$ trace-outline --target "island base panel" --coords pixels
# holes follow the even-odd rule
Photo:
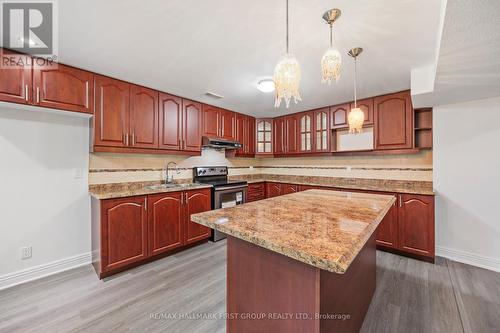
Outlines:
[[[337,274],[322,270],[242,240],[229,236],[227,242],[227,310],[228,314],[227,325],[227,333],[244,332],[279,332],[296,333],[313,332],[358,332],[361,327],[376,287],[376,254],[375,239],[373,235],[353,262],[345,274]]]

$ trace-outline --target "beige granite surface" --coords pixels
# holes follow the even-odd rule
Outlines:
[[[259,175],[242,175],[229,178],[248,180],[249,183],[265,182],[276,182],[289,183],[301,185],[307,185],[333,187],[345,189],[392,192],[397,193],[405,193],[427,195],[434,195],[433,187],[433,183],[429,181],[396,180],[378,179],[346,178],[330,177],[308,176],[284,175],[263,174]]]
[[[132,182],[128,183],[115,183],[111,184],[89,185],[89,194],[94,197],[101,200],[106,199],[126,197],[151,194],[182,191],[205,188],[210,188],[212,185],[202,184],[198,184],[190,182],[177,182],[173,187],[156,189],[150,189],[148,186],[161,184],[158,182]]]
[[[394,196],[358,193],[336,192],[325,190],[307,190],[307,191],[290,194],[224,209],[220,209],[191,215],[191,220],[219,231],[324,270],[337,273],[345,273],[349,266],[370,237],[395,201]]]

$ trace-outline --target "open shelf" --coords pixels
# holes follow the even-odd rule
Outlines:
[[[415,148],[422,149],[428,149],[432,148],[432,108],[427,108],[423,109],[415,109],[414,128]]]

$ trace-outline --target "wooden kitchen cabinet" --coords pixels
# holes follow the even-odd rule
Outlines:
[[[276,155],[280,155],[285,153],[285,144],[284,140],[285,136],[285,117],[276,117],[278,118],[274,118],[274,122],[273,123],[274,127],[273,132],[273,142],[274,154]]]
[[[393,193],[379,192],[367,192],[369,193],[385,195],[393,195],[396,197],[396,201],[391,207],[384,218],[379,225],[376,232],[376,244],[382,247],[392,249],[397,249],[399,244],[398,237],[398,211],[399,199],[397,195]]]
[[[281,190],[281,184],[279,183],[270,182],[266,182],[266,197],[269,198],[270,198],[282,195]]]
[[[299,149],[300,153],[309,153],[313,151],[313,112],[305,112],[299,115],[299,135],[298,139],[299,143]]]
[[[297,115],[285,116],[285,154],[295,154],[299,153],[299,140],[298,136],[299,120]]]
[[[249,157],[253,157],[255,154],[255,118],[246,115],[240,114],[236,114],[236,119],[235,123],[236,133],[235,140],[241,143],[243,147],[236,151],[236,156]]]
[[[366,99],[357,101],[357,107],[361,109],[363,111],[364,115],[364,121],[363,126],[369,126],[373,125],[374,121],[373,120],[373,112],[374,102],[373,98],[370,98]],[[347,113],[347,117],[348,117],[350,110],[354,108],[354,102],[351,102],[349,112]]]
[[[181,150],[182,130],[182,99],[179,97],[163,93],[159,93],[159,149],[176,150]]]
[[[128,133],[130,133],[130,141],[129,143],[131,147],[148,148],[159,148],[159,140],[158,131],[159,127],[158,122],[159,115],[158,110],[158,91],[135,85],[130,85],[130,95],[129,126]]]
[[[221,108],[220,115],[221,122],[220,129],[220,136],[222,139],[234,141],[236,137],[236,123],[235,125],[236,118],[236,114],[233,112],[228,110],[222,109]]]
[[[93,74],[89,72],[68,66],[58,64],[57,67],[51,66],[33,66],[33,104],[38,106],[92,114],[94,110],[94,97]]]
[[[171,192],[152,195],[148,196],[148,223],[149,245],[149,256],[166,252],[182,246],[183,242],[184,223],[183,218],[183,204],[184,192]]]
[[[104,200],[101,207],[101,272],[108,272],[140,261],[146,258],[148,255],[146,196],[137,196],[133,197]]]
[[[281,184],[281,195],[289,194],[294,193],[299,191],[299,185],[282,183],[284,184]]]
[[[31,103],[32,89],[32,70],[31,65],[25,64],[19,64],[15,66],[3,67],[4,56],[6,62],[10,57],[14,57],[18,54],[5,49],[0,49],[0,52],[2,56],[2,61],[0,64],[0,101],[27,104]]]
[[[220,109],[216,107],[209,105],[203,104],[202,108],[203,118],[203,134],[204,136],[217,138],[221,136],[220,129],[221,122],[220,119]]]
[[[184,196],[184,202],[185,208],[184,219],[184,223],[186,227],[185,236],[185,244],[189,244],[210,237],[212,229],[191,221],[190,215],[211,210],[211,194],[210,189],[202,189],[200,190],[185,191]]]
[[[250,157],[254,157],[256,152],[256,121],[255,117],[247,116],[246,128],[247,132],[247,148],[246,155]]]
[[[413,147],[413,111],[411,103],[411,97],[409,91],[376,97],[374,99],[374,124],[375,150],[396,149],[405,149]]]
[[[252,183],[248,185],[247,200],[249,202],[251,202],[261,200],[266,198],[266,186],[264,182],[261,182],[257,183]]]
[[[401,194],[399,198],[399,211],[398,215],[399,233],[399,249],[406,252],[414,254],[433,258],[435,254],[434,217],[434,196],[427,195]]]
[[[347,115],[350,109],[350,105],[348,104],[340,104],[342,105],[331,106],[330,108],[330,112],[331,128],[334,129],[343,128],[348,127],[347,119]]]
[[[182,127],[182,143],[181,148],[183,151],[200,152],[202,145],[202,104],[200,103],[184,99],[182,101],[183,108]]]
[[[315,152],[329,152],[330,148],[331,134],[329,124],[329,110],[327,107],[322,109],[314,110],[313,115],[314,134],[313,136],[314,142],[313,146]]]
[[[129,127],[129,112],[130,90],[130,85],[125,82],[101,76],[95,76],[94,81],[96,98],[95,96],[96,105],[95,116],[94,120],[95,124],[94,135],[94,144],[98,146],[117,147],[125,147],[129,145],[130,139],[128,131]]]

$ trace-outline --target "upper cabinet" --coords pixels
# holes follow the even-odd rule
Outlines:
[[[331,128],[334,129],[347,127],[348,126],[347,119],[347,114],[349,110],[350,106],[349,104],[341,104],[343,105],[339,105],[330,107]]]
[[[314,148],[316,152],[326,152],[330,151],[330,142],[331,136],[329,124],[329,108],[319,109],[314,111],[314,139],[315,141]]]
[[[221,133],[220,137],[227,140],[235,140],[236,138],[236,128],[235,130],[236,115],[234,112],[227,110],[221,109],[221,114],[220,118],[221,120],[220,133]]]
[[[273,119],[256,119],[256,135],[257,133],[256,142],[256,154],[262,154],[273,155]]]
[[[413,147],[413,111],[411,103],[411,97],[409,91],[402,92],[378,97],[374,97],[374,124],[375,150],[396,149],[404,149]]]
[[[129,122],[130,126],[129,131],[131,136],[130,139],[130,146],[144,148],[158,148],[159,137],[158,136],[158,91],[134,85],[130,85],[130,109]]]
[[[207,105],[203,105],[203,134],[204,136],[220,138],[228,140],[236,140],[236,113],[231,111],[218,108],[213,106]]]
[[[286,137],[285,128],[285,117],[276,117],[278,118],[274,118],[274,126],[273,131],[274,135],[273,138],[274,154],[277,155],[284,154],[285,152],[285,135]]]
[[[236,151],[236,156],[251,157],[255,155],[255,118],[246,115],[240,114],[236,114],[236,119],[235,123],[236,135],[235,140],[241,143],[243,147]]]
[[[298,115],[285,116],[285,132],[286,136],[285,145],[285,153],[290,154],[295,154],[299,153],[299,141],[298,137],[299,119]]]
[[[305,153],[313,151],[313,115],[310,111],[299,115],[299,132],[300,152]]]
[[[201,103],[183,99],[183,107],[182,146],[182,150],[186,151],[197,152],[201,151],[201,144],[202,122],[202,107]]]
[[[31,100],[32,90],[32,76],[31,65],[28,65],[22,63],[6,68],[0,65],[0,100],[2,101],[26,104],[29,104]],[[3,57],[15,56],[15,53],[2,49],[1,52]]]
[[[125,82],[101,76],[95,76],[95,80],[96,106],[94,124],[94,143],[96,146],[117,147],[127,147],[130,145],[129,124],[129,112],[130,90],[130,85]]]
[[[159,148],[171,150],[181,150],[182,130],[182,99],[179,97],[163,93],[159,93]]]
[[[60,64],[55,68],[51,67],[35,66],[33,71],[34,83],[34,95],[33,100],[34,104],[44,107],[53,108],[86,113],[93,113],[93,101],[94,99],[92,86],[93,82],[93,74],[89,72]]]
[[[369,126],[373,125],[374,121],[373,120],[373,110],[374,102],[373,98],[370,98],[362,100],[356,102],[358,108],[359,108],[363,111],[364,115],[364,121],[363,126]],[[354,102],[350,102],[350,109],[352,109],[355,107]],[[350,111],[346,114],[348,115]]]

